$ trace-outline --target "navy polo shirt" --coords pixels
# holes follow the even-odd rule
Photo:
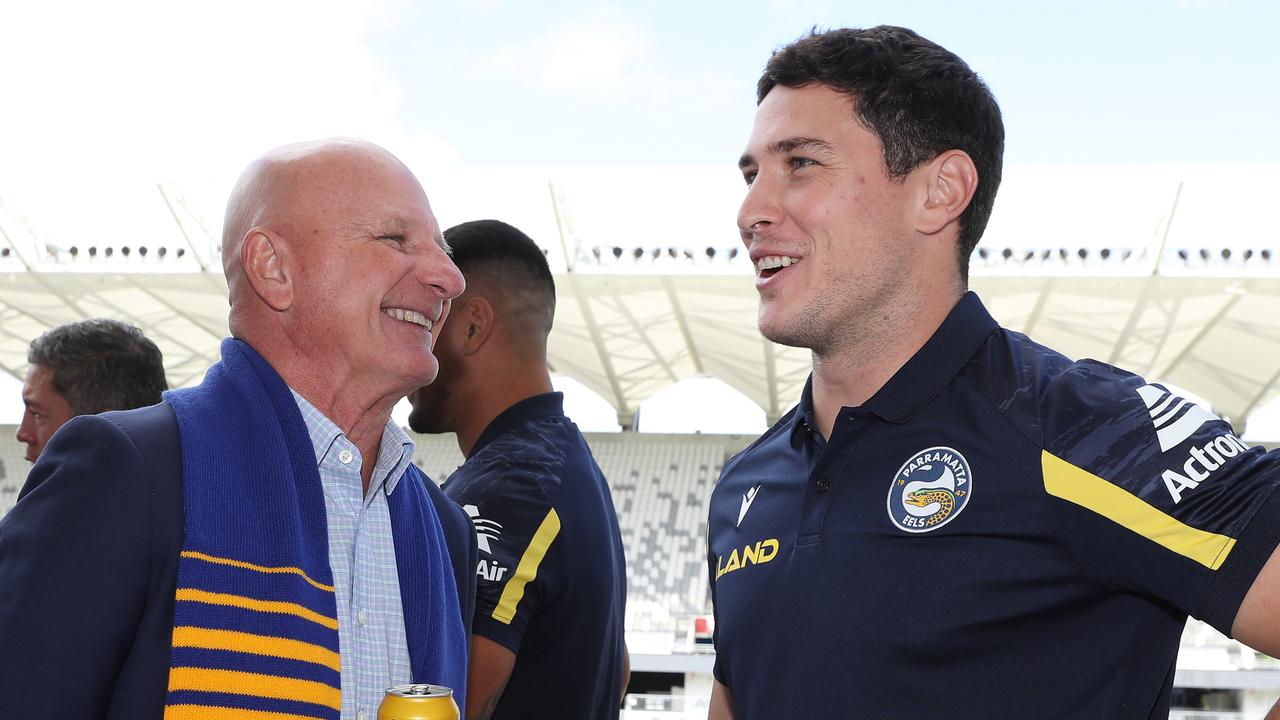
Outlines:
[[[1178,644],[1187,614],[1228,633],[1244,594],[1280,539],[1280,454],[1245,447],[1226,423],[1155,384],[1097,361],[1073,361],[995,323],[974,294],[968,293],[922,349],[862,406],[841,409],[828,442],[815,429],[810,386],[799,405],[727,465],[711,499],[708,560],[716,619],[716,678],[730,689],[736,718],[1167,718]]]
[[[550,393],[521,400],[494,419],[477,440],[470,458],[448,478],[443,490],[472,517],[479,543],[476,608],[472,632],[505,646],[517,655],[515,667],[492,718],[618,718],[623,686],[626,580],[623,547],[610,491],[580,431],[563,413],[562,393]]]

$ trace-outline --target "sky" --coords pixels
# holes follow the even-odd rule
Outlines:
[[[988,82],[1002,107],[1007,131],[1006,164],[1280,163],[1280,57],[1275,52],[1280,3],[1231,0],[1150,0],[1060,3],[773,0],[726,2],[605,2],[233,0],[211,3],[0,0],[0,203],[27,218],[42,237],[70,242],[85,236],[117,241],[145,232],[126,197],[169,182],[191,201],[216,235],[227,191],[244,164],[281,142],[347,134],[380,143],[406,160],[428,188],[447,187],[452,173],[486,167],[549,166],[724,166],[731,173],[753,121],[755,80],[772,50],[811,29],[886,23],[908,26],[960,55]],[[444,226],[467,220],[436,209]]]
[[[1280,3],[1222,0],[1042,3],[773,0],[730,2],[562,2],[355,0],[172,2],[125,0],[112,3],[0,0],[0,67],[5,68],[0,126],[0,201],[23,214],[46,236],[127,235],[132,224],[114,193],[169,181],[192,201],[216,232],[227,190],[247,161],[276,144],[331,135],[351,135],[377,141],[403,157],[432,191],[461,166],[734,165],[748,134],[754,111],[754,83],[771,51],[811,29],[891,23],[911,27],[964,57],[991,86],[1006,115],[1008,163],[1280,163],[1280,96],[1273,30],[1280,25]]]
[[[110,3],[0,0],[0,67],[5,67],[4,112],[0,114],[1,199],[44,197],[113,184],[167,180],[216,211],[238,170],[261,151],[283,142],[339,134],[366,137],[406,157],[429,189],[459,165],[733,165],[742,148],[754,113],[754,83],[771,50],[813,28],[896,23],[911,27],[962,56],[986,80],[1002,106],[1008,131],[1006,163],[1280,162],[1280,97],[1274,31],[1280,24],[1280,3],[1222,0],[1042,3],[763,0],[758,2],[515,2],[496,0],[418,3],[396,0],[182,3],[130,0]]]

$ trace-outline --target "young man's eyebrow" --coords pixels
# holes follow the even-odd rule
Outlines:
[[[771,154],[785,154],[800,150],[822,153],[834,153],[834,147],[826,141],[816,138],[804,136],[798,136],[778,140],[766,147],[766,151]],[[738,162],[739,169],[744,169],[758,164],[754,156],[749,153],[743,153]]]
[[[801,149],[818,152],[829,153],[834,151],[833,145],[818,138],[799,136],[776,141],[767,148],[771,153],[782,154]]]

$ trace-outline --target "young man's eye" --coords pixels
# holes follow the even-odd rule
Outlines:
[[[754,171],[747,171],[743,172],[743,178],[745,182],[748,186],[752,185],[758,173]]]
[[[793,157],[791,161],[793,169],[798,169],[816,164],[816,161],[809,158],[799,157]]]

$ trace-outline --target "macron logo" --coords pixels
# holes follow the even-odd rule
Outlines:
[[[478,549],[486,554],[492,555],[490,541],[499,539],[501,533],[502,525],[494,521],[485,519],[480,517],[478,507],[473,504],[463,506],[464,511],[472,520],[476,530]]]
[[[1219,419],[1214,414],[1178,396],[1172,394],[1162,386],[1153,384],[1140,387],[1137,391],[1147,407],[1155,427],[1162,453],[1183,443],[1205,423]]]
[[[755,499],[762,485],[758,485],[753,487],[746,493],[742,497],[738,519],[735,527],[740,527],[741,523]]]

